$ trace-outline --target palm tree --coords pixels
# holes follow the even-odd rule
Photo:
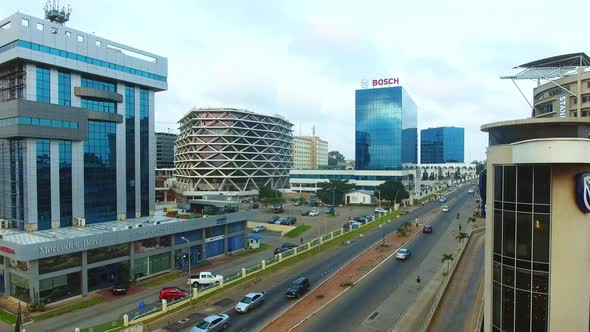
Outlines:
[[[407,232],[405,225],[403,225],[399,227],[396,232],[399,237],[401,237],[406,236]]]
[[[447,262],[447,275],[449,274],[450,266],[450,261],[453,261],[454,259],[452,254],[444,254],[443,253],[441,262],[444,263],[446,260]]]
[[[463,232],[458,232],[460,233],[456,236],[456,240],[457,238],[461,244],[463,242],[461,241],[465,239],[470,237],[469,236],[467,233]]]

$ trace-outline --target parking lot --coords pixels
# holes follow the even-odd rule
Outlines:
[[[343,224],[349,219],[359,215],[374,214],[375,206],[354,206],[336,207],[336,216],[324,214],[325,207],[316,207],[321,213],[317,216],[301,216],[301,211],[315,209],[308,206],[295,206],[291,202],[283,204],[284,212],[279,214],[280,217],[294,216],[297,220],[295,225],[311,225],[312,228],[304,233],[302,237],[317,237],[323,234],[342,228]],[[273,215],[277,215],[272,212],[272,205],[268,205],[265,209],[264,205],[261,205],[254,221],[267,223]]]

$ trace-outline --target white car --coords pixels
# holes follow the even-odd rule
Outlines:
[[[204,318],[195,325],[189,332],[211,332],[224,330],[228,327],[229,315],[225,314],[220,314],[218,315],[211,315]]]
[[[396,252],[395,257],[397,259],[402,260],[406,260],[411,256],[411,252],[409,249],[401,248]]]
[[[264,302],[264,298],[265,292],[253,292],[245,295],[241,301],[236,304],[235,308],[236,312],[245,313],[254,308],[258,306]]]
[[[319,210],[315,209],[314,209],[310,211],[309,216],[319,216],[320,212]]]
[[[384,214],[388,213],[388,210],[384,208],[376,208],[375,211],[376,214]]]
[[[469,188],[468,193],[474,193],[474,189],[470,189]]]
[[[443,211],[441,212],[448,212],[449,209],[448,206],[444,205],[441,210]]]
[[[254,234],[255,233],[261,232],[266,230],[266,227],[262,225],[257,225],[259,226],[256,226],[253,230]]]

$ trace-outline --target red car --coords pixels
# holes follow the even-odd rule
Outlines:
[[[159,296],[160,300],[165,299],[168,301],[172,300],[176,300],[182,298],[187,297],[188,295],[187,291],[184,290],[176,287],[165,287],[161,289],[160,294]]]

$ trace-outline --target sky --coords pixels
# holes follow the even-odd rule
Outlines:
[[[517,1],[390,1],[303,0],[195,1],[95,1],[71,0],[72,14],[67,26],[168,58],[168,91],[156,94],[156,130],[178,132],[177,121],[193,107],[228,107],[243,108],[266,114],[279,114],[293,123],[294,134],[311,135],[314,126],[317,135],[329,142],[329,150],[339,150],[348,159],[354,159],[354,91],[361,88],[360,81],[396,76],[418,106],[418,129],[441,126],[465,127],[465,161],[484,160],[488,135],[479,130],[483,123],[530,117],[530,106],[510,80],[500,80],[498,76],[514,74],[513,66],[554,55],[585,51],[580,42],[586,39],[587,25],[584,20],[570,19],[575,12],[589,12],[590,1],[569,0],[567,9],[554,1],[525,0]],[[3,0],[0,10],[1,18],[18,11],[39,17],[43,16],[43,1]],[[518,85],[530,102],[535,82],[519,81]]]

